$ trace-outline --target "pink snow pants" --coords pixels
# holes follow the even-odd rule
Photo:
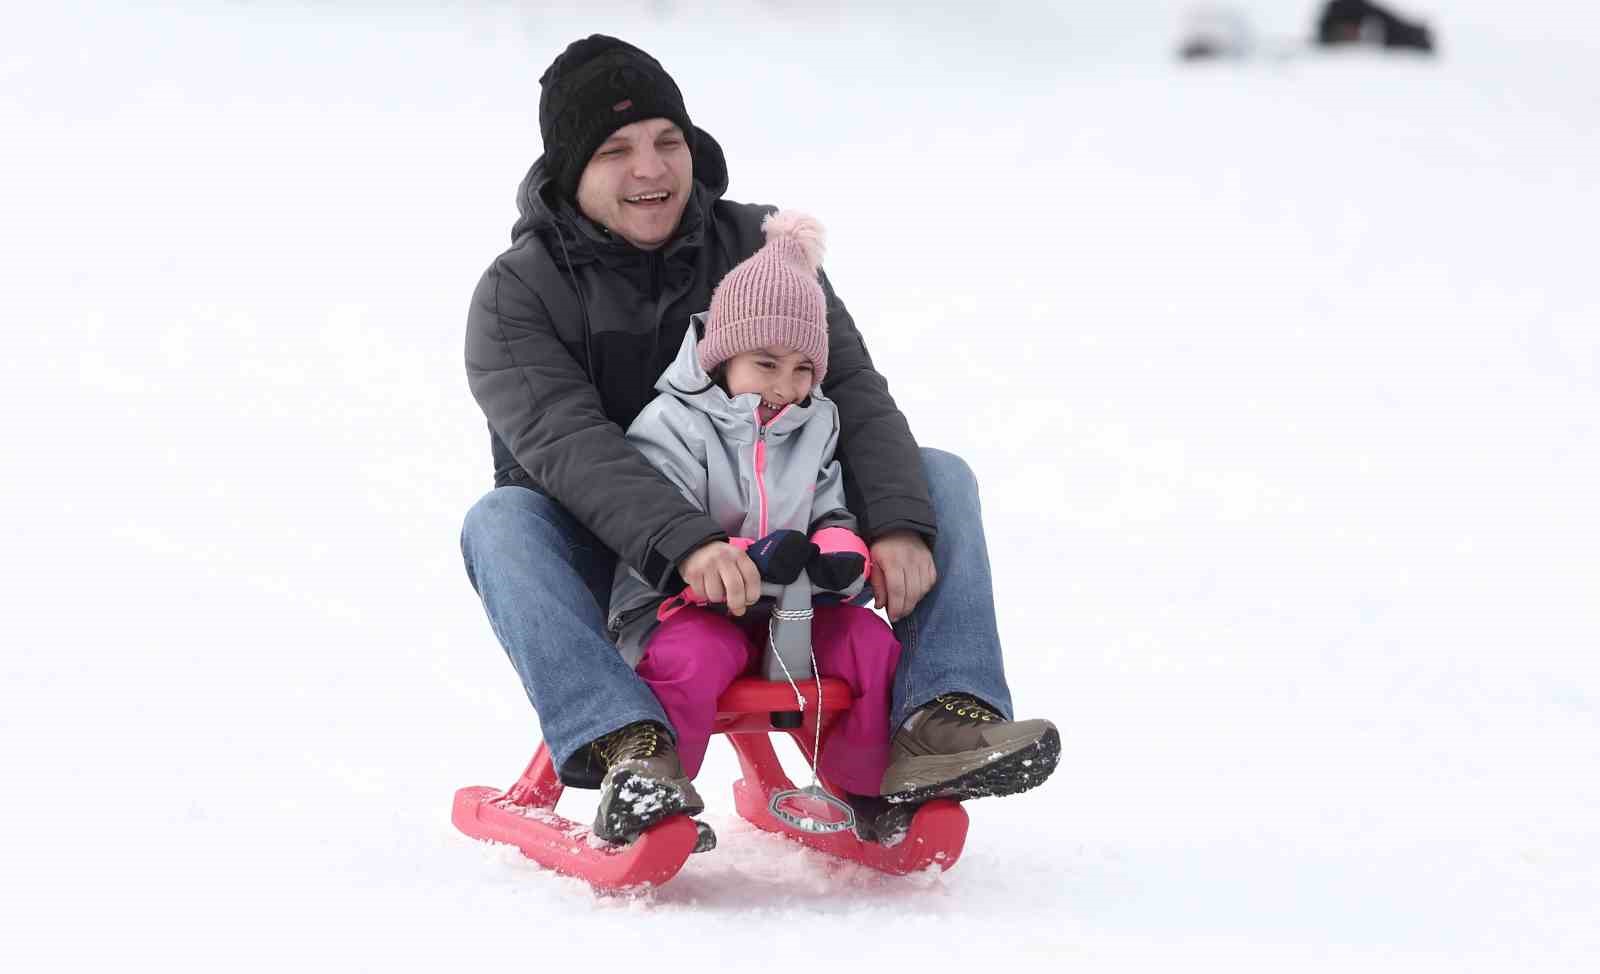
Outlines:
[[[832,784],[858,795],[878,795],[888,762],[890,694],[901,648],[888,624],[865,607],[837,604],[816,605],[812,634],[818,672],[825,677],[837,677],[848,683],[854,698],[850,708],[837,718],[822,743],[818,771]],[[759,661],[767,632],[764,625],[736,619],[696,606],[681,609],[652,632],[636,672],[654,691],[676,733],[678,753],[686,774],[693,778],[700,769],[714,724],[717,700],[730,684]]]

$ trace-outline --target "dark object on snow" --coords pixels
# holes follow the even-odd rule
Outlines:
[[[1407,22],[1390,11],[1364,0],[1330,0],[1323,9],[1318,24],[1317,41],[1321,46],[1363,45],[1416,50],[1431,53],[1435,50],[1431,32],[1425,24]]]
[[[1178,55],[1184,61],[1245,58],[1251,54],[1255,45],[1253,33],[1248,18],[1239,10],[1227,6],[1203,5],[1186,11]]]

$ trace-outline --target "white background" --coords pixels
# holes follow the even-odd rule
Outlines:
[[[317,970],[834,968],[956,966],[1008,970],[1579,970],[1600,948],[1600,567],[1595,227],[1600,223],[1600,15],[1556,0],[1430,2],[1443,56],[1268,56],[1240,65],[1179,65],[1180,2],[1119,3],[610,5],[235,4],[31,5],[6,12],[0,51],[0,417],[2,437],[0,882],[9,918],[0,953],[9,969]],[[807,208],[831,229],[829,269],[922,443],[961,453],[980,474],[1010,679],[1020,714],[1056,720],[1065,741],[1060,770],[1036,793],[972,804],[968,851],[951,873],[893,879],[833,863],[745,827],[731,812],[732,752],[717,743],[701,779],[723,846],[644,897],[604,896],[453,831],[447,813],[456,786],[510,783],[538,741],[536,720],[459,566],[459,520],[489,483],[488,436],[463,380],[462,331],[472,285],[507,241],[516,184],[537,152],[537,77],[565,43],[592,30],[617,34],[658,55],[729,156],[733,198]],[[1242,4],[1274,49],[1309,33],[1313,2]],[[587,819],[594,798],[578,793],[562,809]]]

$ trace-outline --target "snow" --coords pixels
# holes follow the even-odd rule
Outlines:
[[[0,416],[5,416],[2,891],[12,910],[0,960],[10,970],[440,970],[466,961],[582,969],[637,947],[670,966],[948,961],[1012,970],[1531,971],[1582,969],[1600,947],[1600,431],[1600,299],[1594,286],[1600,13],[1554,0],[1396,4],[1435,23],[1441,59],[1356,53],[1184,67],[1173,60],[1184,3],[868,6],[838,3],[551,5],[189,3],[33,6],[9,12],[0,51],[0,269]],[[463,575],[455,542],[462,514],[488,485],[487,435],[461,375],[462,323],[472,284],[506,240],[514,186],[537,151],[537,76],[564,42],[596,29],[628,37],[662,58],[730,157],[734,197],[807,209],[829,228],[828,267],[922,442],[961,453],[980,474],[1010,680],[1022,716],[1050,716],[1063,731],[1061,766],[1035,793],[973,802],[967,849],[951,872],[888,878],[755,831],[732,814],[732,752],[715,744],[699,781],[721,844],[648,896],[604,896],[453,831],[447,814],[455,787],[511,782],[538,739],[531,711]],[[1314,3],[1240,3],[1264,39],[1304,36]],[[594,793],[571,793],[561,810],[589,822]]]

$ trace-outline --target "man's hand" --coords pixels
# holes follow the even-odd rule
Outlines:
[[[870,581],[874,595],[874,608],[886,608],[891,621],[897,621],[910,613],[938,580],[932,555],[921,535],[911,531],[895,531],[878,538],[870,544],[872,573]]]
[[[741,617],[748,607],[758,601],[761,595],[761,578],[755,564],[745,552],[727,543],[718,541],[708,543],[696,549],[680,563],[679,573],[690,588],[711,603],[726,603],[731,614]]]

